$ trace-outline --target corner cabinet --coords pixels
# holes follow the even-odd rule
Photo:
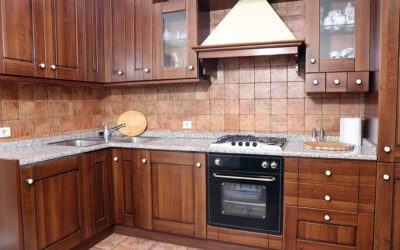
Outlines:
[[[143,151],[142,157],[142,194],[143,202],[142,227],[145,229],[200,238],[206,238],[206,169],[205,154],[161,151]]]
[[[306,92],[367,92],[369,88],[370,54],[370,30],[371,26],[370,21],[371,4],[370,0],[306,0],[306,27]]]
[[[155,75],[156,79],[169,79],[192,78],[197,78],[199,75],[197,53],[191,48],[197,45],[197,34],[198,30],[197,25],[198,2],[194,0],[169,0],[169,1],[153,4],[154,42],[154,61]]]

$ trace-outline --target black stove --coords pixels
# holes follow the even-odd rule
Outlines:
[[[210,149],[230,149],[234,148],[237,149],[241,149],[266,150],[264,149],[271,150],[283,150],[286,144],[287,139],[282,137],[258,137],[250,135],[226,135],[221,137],[214,143],[210,145]]]

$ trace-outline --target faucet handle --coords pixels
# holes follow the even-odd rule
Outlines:
[[[318,138],[317,133],[317,132],[316,128],[313,128],[312,131],[312,141],[317,141],[317,136]]]
[[[320,134],[319,139],[320,141],[324,141],[325,139],[325,131],[322,127],[320,130]]]

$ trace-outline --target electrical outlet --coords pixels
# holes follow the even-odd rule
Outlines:
[[[183,129],[191,129],[192,127],[192,122],[190,121],[183,121]]]
[[[11,135],[11,131],[10,127],[2,127],[4,128],[0,128],[0,138],[10,137]]]

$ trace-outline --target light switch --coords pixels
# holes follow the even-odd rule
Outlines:
[[[10,127],[2,127],[4,128],[0,128],[0,138],[4,138],[12,136],[11,135],[11,131]]]
[[[190,121],[183,121],[183,129],[191,129],[192,127],[192,122]]]

